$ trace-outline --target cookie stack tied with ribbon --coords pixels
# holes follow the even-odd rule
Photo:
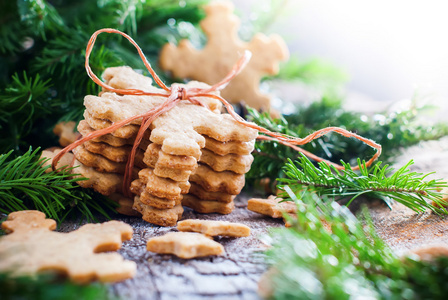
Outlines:
[[[117,30],[107,28],[96,31],[90,39],[86,51],[86,70],[91,79],[104,89],[99,96],[85,96],[85,119],[77,126],[82,137],[57,153],[52,161],[53,170],[58,165],[58,161],[69,151],[74,151],[76,172],[89,179],[78,182],[81,186],[93,188],[104,195],[108,195],[121,204],[120,212],[132,215],[136,209],[146,221],[163,226],[174,226],[183,213],[183,205],[203,213],[216,212],[226,214],[234,210],[233,201],[244,185],[244,174],[248,171],[253,160],[251,153],[255,139],[272,140],[292,148],[317,161],[323,161],[341,171],[344,167],[322,159],[298,147],[331,132],[358,139],[378,150],[364,166],[368,166],[381,154],[381,146],[352,132],[336,127],[323,128],[303,138],[296,138],[271,131],[241,118],[227,101],[219,96],[219,92],[240,73],[252,55],[247,50],[225,78],[212,86],[198,82],[191,82],[185,85],[175,83],[169,87],[157,76],[138,45],[131,37]],[[135,46],[144,64],[159,88],[151,85],[152,80],[125,67],[107,69],[103,75],[104,81],[98,78],[90,68],[89,58],[97,36],[103,32],[120,34]],[[228,113],[221,113],[223,104]]]
[[[123,195],[123,183],[126,166],[136,136],[135,126],[126,125],[109,134],[101,135],[85,142],[73,149],[75,160],[74,166],[76,167],[73,172],[78,173],[89,180],[78,181],[78,184],[86,188],[92,188],[118,202],[120,206],[116,211],[128,215],[140,215],[136,211],[132,209],[133,201],[132,199]],[[141,87],[145,90],[152,90],[152,82],[151,78],[138,74],[128,67],[107,68],[103,74],[106,81],[120,87],[126,82],[126,86],[133,88]],[[112,120],[96,117],[103,115],[97,111],[107,109],[105,105],[98,107],[94,104],[87,107],[84,113],[84,120],[80,121],[77,128],[79,133],[84,137],[93,134],[97,131],[108,127],[112,124]],[[143,153],[149,142],[149,139],[144,139],[137,150],[134,168],[132,178],[138,178],[138,172],[147,166],[143,163]],[[87,100],[90,96],[86,96],[86,103],[92,103]],[[100,98],[104,93],[104,91],[100,93]],[[109,101],[114,101],[109,96]],[[108,97],[106,93],[103,97]]]
[[[206,107],[193,104],[188,101],[180,101],[175,107],[156,118],[145,132],[136,152],[130,189],[134,196],[133,208],[142,214],[145,221],[164,226],[174,226],[183,213],[183,205],[202,213],[229,213],[234,209],[233,199],[239,194],[245,183],[244,176],[249,169],[253,159],[251,154],[258,131],[239,124],[228,114],[221,114],[222,104],[216,99],[204,97],[200,100]],[[124,199],[123,178],[130,153],[141,124],[141,119],[137,119],[110,133],[85,142],[72,150],[80,167],[77,171],[91,180],[78,182],[85,187],[92,187],[101,193]],[[166,98],[155,96],[119,95],[105,90],[98,96],[86,95],[84,103],[86,108],[83,121],[79,122],[78,131],[84,136],[159,106]],[[153,93],[163,93],[163,91],[150,85],[151,79],[141,75],[126,67],[108,68],[103,75],[105,83],[114,88],[132,89],[136,88]],[[207,89],[208,85],[192,81],[184,87]],[[92,178],[102,178],[102,184],[92,182]]]

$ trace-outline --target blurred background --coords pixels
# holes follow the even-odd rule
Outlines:
[[[277,9],[264,29],[269,33],[279,33],[286,40],[292,56],[304,61],[315,58],[329,62],[345,71],[348,76],[346,101],[379,101],[386,103],[415,98],[426,99],[443,105],[448,97],[448,43],[447,39],[448,19],[446,15],[448,5],[447,1],[411,1],[397,0],[393,1],[321,0],[301,0],[279,1],[279,7],[272,7],[271,1],[257,0],[233,1],[241,12],[244,23],[259,17],[257,12]]]

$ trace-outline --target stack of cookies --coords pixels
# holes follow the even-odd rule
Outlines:
[[[73,150],[78,167],[75,171],[90,179],[78,183],[84,187],[91,187],[103,194],[110,195],[122,204],[121,213],[132,214],[131,201],[133,209],[142,214],[144,220],[162,226],[173,226],[183,213],[182,205],[203,213],[230,213],[234,207],[233,200],[243,187],[245,174],[250,168],[253,158],[250,153],[253,149],[257,131],[239,124],[229,115],[220,113],[222,105],[218,100],[211,98],[200,98],[208,108],[192,104],[188,101],[180,101],[176,106],[153,121],[139,146],[135,159],[131,192],[135,195],[134,199],[127,199],[123,196],[122,184],[127,160],[142,120],[137,119],[111,133],[91,140]],[[155,96],[142,96],[120,95],[104,91],[98,96],[85,96],[85,107],[84,120],[79,123],[78,130],[83,136],[93,131],[108,127],[114,123],[142,113],[160,105],[167,98]],[[159,89],[151,85],[151,79],[136,73],[128,67],[108,68],[102,77],[111,87],[126,89],[134,88],[156,93],[164,93]],[[206,88],[205,83],[191,82],[186,87]]]

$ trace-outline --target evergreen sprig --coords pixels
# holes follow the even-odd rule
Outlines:
[[[4,1],[0,3],[1,10],[0,8],[0,55],[13,55],[19,52],[23,51],[23,43],[27,35],[30,34],[30,28],[23,22],[21,22],[16,1]]]
[[[199,30],[195,26],[204,15],[201,6],[209,0],[180,1],[150,0],[95,0],[63,0],[19,0],[17,1],[0,1],[0,92],[0,112],[11,117],[0,119],[0,128],[5,138],[0,139],[0,154],[13,149],[19,154],[25,152],[29,146],[49,147],[55,145],[55,139],[51,137],[51,130],[57,122],[70,120],[79,121],[82,117],[84,95],[97,94],[99,89],[88,77],[84,69],[85,49],[89,38],[94,31],[106,27],[116,28],[131,34],[141,47],[154,66],[158,60],[158,54],[162,45],[169,41],[175,42],[180,38],[187,38]],[[108,67],[123,65],[139,68],[143,67],[133,46],[117,36],[103,35],[99,38],[91,59],[92,69],[99,75]],[[30,102],[37,100],[35,91],[30,91],[27,87],[29,78],[44,83],[47,92],[37,98],[47,104],[44,109],[34,109],[34,117],[25,120],[26,124],[22,124],[23,120],[10,114],[22,105],[21,101],[8,101],[13,99],[11,93],[22,95],[33,92]],[[27,75],[19,77],[15,73]],[[186,30],[184,24],[190,24]],[[27,108],[33,108],[28,102]]]
[[[57,300],[61,299],[68,300],[102,300],[113,299],[118,300],[118,298],[110,296],[106,285],[98,283],[94,283],[87,285],[81,285],[73,283],[69,281],[63,281],[56,276],[50,275],[41,275],[33,277],[22,276],[20,277],[12,277],[6,273],[0,273],[0,280],[1,300],[8,300],[30,299],[41,300]]]
[[[387,163],[391,162],[400,149],[416,144],[421,141],[437,139],[448,134],[448,125],[444,123],[432,123],[426,124],[421,122],[421,114],[425,107],[412,106],[408,109],[399,112],[379,113],[370,116],[344,109],[342,98],[325,96],[319,101],[314,102],[309,105],[298,105],[295,113],[274,119],[267,113],[260,113],[248,107],[248,119],[263,127],[292,136],[302,138],[319,129],[330,126],[341,127],[358,134],[366,138],[371,139],[382,145],[382,152],[381,159]],[[303,146],[304,149],[322,158],[335,162],[344,161],[355,165],[357,158],[366,159],[374,155],[374,150],[367,145],[355,139],[349,139],[336,134],[329,134]],[[255,159],[247,178],[254,180],[268,177],[273,183],[278,178],[284,177],[282,168],[288,159],[294,159],[300,156],[298,152],[278,143],[270,141],[258,141],[255,146],[254,155]]]
[[[18,151],[23,144],[28,148],[28,143],[24,138],[28,136],[33,128],[36,122],[41,119],[50,114],[56,107],[60,106],[60,102],[57,98],[50,101],[50,96],[49,91],[50,87],[50,80],[44,80],[37,74],[34,78],[27,75],[24,71],[22,77],[14,73],[11,84],[0,93],[0,129],[4,132],[0,138],[0,154],[12,149]]]
[[[34,150],[30,149],[25,153],[12,159],[13,151],[0,155],[0,212],[7,214],[14,211],[33,209],[39,210],[45,213],[48,218],[53,218],[59,222],[63,220],[68,214],[78,212],[89,221],[96,220],[95,215],[100,214],[108,218],[110,213],[115,206],[110,200],[87,189],[80,188],[76,181],[83,180],[83,178],[72,178],[77,174],[72,174],[71,169],[61,169],[54,171],[46,172],[52,166],[43,166],[48,159],[40,158],[40,148]]]
[[[360,215],[360,220],[356,219],[348,209],[328,199],[323,200],[315,194],[306,192],[295,194],[291,189],[288,196],[296,202],[298,208],[297,220],[289,219],[294,225],[290,228],[277,228],[271,230],[272,246],[267,252],[267,261],[271,267],[271,271],[267,273],[270,287],[268,299],[443,299],[448,291],[446,283],[448,276],[448,258],[440,258],[431,263],[421,261],[414,257],[398,258],[376,233],[372,222],[366,210]]]
[[[302,155],[294,164],[291,160],[284,166],[286,178],[279,178],[279,189],[284,190],[286,186],[296,192],[310,188],[314,190],[320,195],[330,196],[339,200],[348,199],[347,206],[358,197],[362,195],[372,198],[384,200],[390,206],[392,199],[417,212],[421,212],[429,209],[437,213],[448,213],[443,206],[442,194],[440,192],[441,188],[448,186],[446,181],[432,179],[427,181],[426,178],[433,173],[425,174],[410,171],[413,161],[411,160],[405,165],[395,170],[388,165],[382,165],[382,162],[378,162],[367,168],[365,163],[358,159],[359,172],[355,172],[349,164],[342,162],[343,170],[339,170],[321,161],[316,167],[306,156]]]
[[[27,27],[32,28],[36,35],[40,35],[46,41],[47,32],[50,31],[55,32],[60,28],[64,26],[64,22],[59,14],[56,10],[51,4],[46,1],[23,1],[19,0],[17,3],[18,10],[20,17],[20,21],[24,23]]]

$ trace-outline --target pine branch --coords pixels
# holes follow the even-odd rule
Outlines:
[[[84,33],[81,27],[68,30],[61,33],[59,37],[48,42],[46,46],[36,58],[32,66],[33,73],[37,73],[46,74],[57,88],[57,96],[66,101],[65,105],[59,114],[71,113],[75,110],[83,109],[83,99],[86,94],[98,94],[100,87],[93,83],[87,75],[84,68],[85,58],[85,47],[90,35]],[[106,43],[102,43],[93,53],[91,59],[91,68],[100,75],[107,67],[123,65],[126,64],[117,54],[110,50]]]
[[[86,39],[88,40],[89,36],[84,34],[79,29],[76,29],[64,32],[57,38],[47,42],[48,47],[44,48],[41,53],[36,59],[33,68],[33,72],[45,71],[51,75],[59,74],[64,79],[75,71],[75,68],[79,67],[79,64],[85,62],[82,56],[82,52],[85,48]]]
[[[48,101],[50,97],[49,92],[50,87],[49,80],[43,81],[39,75],[34,78],[30,77],[24,72],[22,78],[15,74],[12,78],[12,82],[0,95],[0,128],[6,133],[0,139],[0,153],[5,152],[11,149],[19,150],[20,146],[24,144],[28,147],[24,139],[29,135],[36,122],[48,115],[56,108],[60,106],[60,102],[55,99]]]
[[[55,276],[49,275],[42,275],[35,277],[16,277],[12,278],[9,274],[4,273],[0,273],[0,289],[2,292],[2,300],[24,299],[47,300],[57,300],[61,299],[70,300],[99,300],[116,299],[110,296],[105,285],[97,283],[93,283],[88,285],[81,285],[66,281],[62,281]]]
[[[28,34],[30,33],[29,27],[24,23],[20,21],[20,17],[17,10],[17,3],[14,1],[2,1],[0,4],[0,55],[12,55],[17,53],[23,51],[23,42]]]
[[[38,74],[34,80],[28,77],[24,71],[23,76],[23,81],[16,73],[12,78],[13,83],[7,88],[5,90],[0,99],[0,104],[2,108],[1,115],[3,118],[7,115],[14,114],[28,110],[24,113],[27,115],[34,112],[39,113],[41,110],[45,112],[48,111],[46,103],[42,97],[49,89],[48,81],[42,81]],[[30,119],[31,115],[26,118]]]
[[[64,26],[64,22],[61,17],[52,5],[45,0],[35,1],[17,0],[18,11],[20,16],[21,21],[26,24],[30,28],[32,28],[35,34],[39,35],[45,40],[48,31],[55,32],[59,30]]]
[[[200,6],[208,0],[187,1],[183,7],[178,1],[152,0],[119,0],[75,1],[69,0],[20,1],[1,1],[0,6],[0,82],[0,129],[6,133],[0,140],[0,153],[4,153],[12,149],[24,152],[30,146],[52,147],[55,143],[51,130],[58,121],[79,121],[82,117],[84,96],[90,94],[97,94],[100,89],[89,78],[84,69],[85,48],[90,35],[97,29],[105,27],[117,28],[128,32],[136,39],[152,63],[156,64],[161,46],[168,41],[176,41],[199,31],[195,26],[204,14]],[[90,61],[91,67],[99,76],[108,67],[128,65],[134,68],[143,68],[143,64],[132,46],[116,36],[103,35],[99,39]],[[27,89],[27,80],[33,80],[45,83],[47,91],[36,98],[36,90]],[[29,99],[20,118],[9,113],[9,109],[20,107],[29,92]],[[12,77],[13,73],[26,71],[25,78]],[[23,117],[34,108],[29,119]],[[175,24],[167,24],[167,19],[173,19]],[[192,29],[180,33],[186,26]],[[38,107],[37,102],[46,104]],[[15,104],[13,97],[17,100]]]
[[[13,54],[19,52],[23,50],[23,43],[26,37],[26,34],[29,30],[23,26],[24,25],[17,21],[12,23],[7,27],[0,24],[0,54]]]
[[[166,24],[169,19],[173,19],[177,23],[186,22],[194,24],[198,24],[200,20],[204,18],[205,14],[202,8],[202,6],[209,2],[209,0],[194,0],[186,1],[182,4],[175,0],[151,0],[145,2],[142,12],[142,18],[140,26],[142,32],[160,27],[160,24]]]
[[[285,174],[288,178],[279,178],[279,189],[284,190],[286,186],[296,192],[309,188],[313,189],[320,195],[331,196],[340,199],[345,198],[349,199],[347,206],[358,197],[361,195],[383,200],[387,203],[394,200],[404,205],[417,212],[422,212],[428,209],[437,213],[448,214],[446,210],[443,206],[442,194],[440,192],[441,188],[448,186],[447,183],[441,180],[424,180],[431,174],[424,174],[409,171],[414,161],[409,162],[404,166],[396,170],[386,165],[382,166],[382,162],[378,162],[369,168],[365,166],[365,162],[361,162],[358,158],[359,173],[354,171],[349,164],[341,162],[344,167],[342,171],[337,170],[334,166],[330,166],[323,162],[318,163],[318,168],[306,157],[303,155],[294,163],[290,160],[285,166]]]
[[[140,19],[143,10],[143,6],[146,1],[142,0],[99,0],[98,3],[99,8],[112,11],[114,12],[108,16],[113,24],[117,24],[121,27],[118,29],[126,31],[133,35],[137,35],[137,24]]]
[[[248,107],[248,119],[271,130],[297,137],[303,137],[316,130],[329,126],[341,127],[373,140],[382,145],[383,150],[381,158],[386,162],[390,162],[401,148],[413,145],[420,141],[437,139],[448,134],[448,127],[445,123],[422,124],[419,119],[420,112],[425,108],[411,107],[405,111],[379,114],[369,117],[360,113],[344,110],[342,106],[342,99],[323,97],[321,101],[315,102],[307,106],[297,106],[296,113],[274,120],[266,113],[260,113]],[[325,159],[335,162],[342,160],[356,165],[356,158],[367,158],[373,156],[373,149],[359,141],[354,139],[348,139],[335,134],[330,134],[303,146],[304,149]],[[248,175],[249,179],[271,178],[272,183],[277,178],[284,177],[282,166],[286,163],[288,158],[294,159],[300,156],[297,152],[276,142],[266,141],[260,141],[256,143],[254,154],[255,160]]]
[[[84,179],[78,178],[74,179],[70,169],[47,172],[44,172],[51,166],[43,167],[44,163],[49,159],[40,159],[39,148],[33,151],[30,148],[24,155],[11,159],[13,150],[6,154],[0,155],[0,212],[7,214],[14,211],[32,209],[36,209],[45,213],[47,217],[52,218],[60,222],[69,214],[79,212],[88,220],[96,220],[95,215],[98,213],[108,217],[108,212],[111,212],[114,207],[111,201],[88,190],[80,188],[75,182]]]
[[[372,299],[402,299],[406,293],[406,299],[442,299],[448,291],[447,281],[448,258],[439,259],[432,263],[415,260],[411,258],[399,258],[386,245],[376,233],[372,222],[365,209],[361,216],[361,220],[357,220],[346,207],[342,207],[328,199],[321,200],[315,193],[295,193],[287,188],[289,197],[295,201],[298,207],[297,220],[290,220],[294,225],[290,229],[278,228],[271,231],[273,245],[267,252],[266,258],[271,267],[268,278],[272,291],[269,299],[349,299],[353,298]]]

